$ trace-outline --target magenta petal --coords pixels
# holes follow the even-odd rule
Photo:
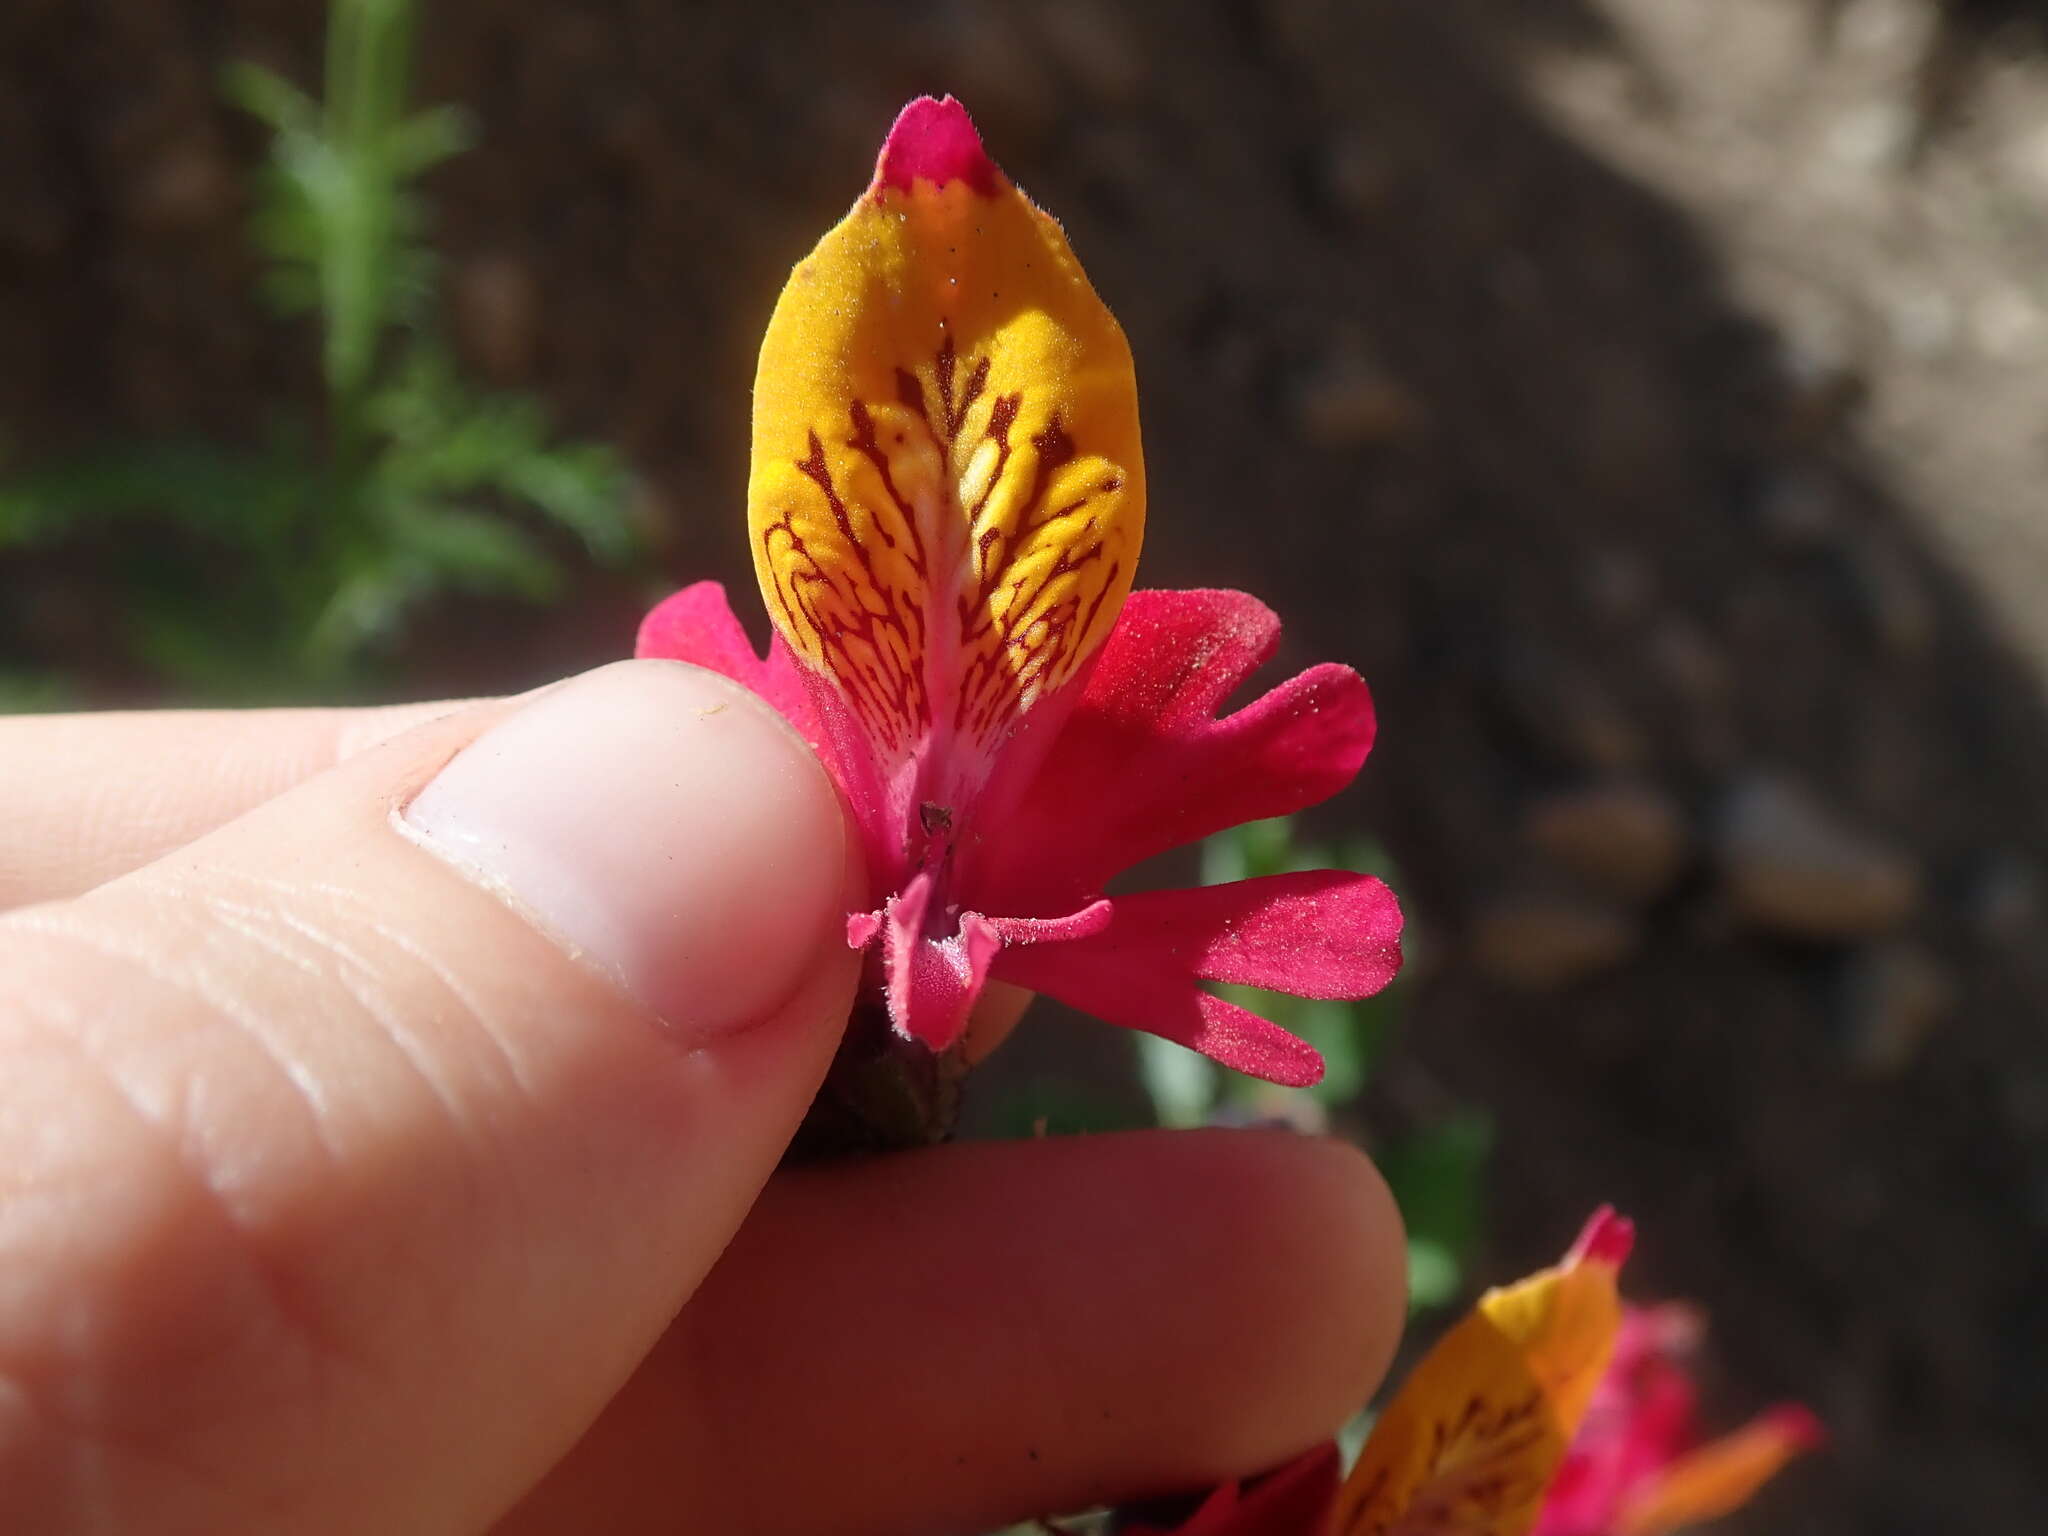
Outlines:
[[[1112,920],[1115,904],[1107,899],[1099,899],[1065,917],[1048,919],[1010,918],[992,918],[982,919],[1008,944],[1061,943],[1092,937],[1104,931]]]
[[[1333,665],[1313,667],[1219,721],[1214,712],[1275,649],[1280,625],[1270,610],[1247,595],[1228,591],[1133,592],[1062,732],[1014,810],[962,857],[969,864],[960,888],[969,902],[1012,910],[1057,910],[1101,889],[1110,876],[1153,855],[1243,822],[1290,813],[1327,798],[1354,778],[1374,740],[1375,718],[1367,686],[1351,669]]]
[[[1250,985],[1316,998],[1362,998],[1390,981],[1400,966],[1401,913],[1391,892],[1376,878],[1321,870],[1196,889],[1150,892],[1114,898],[1110,923],[1090,938],[1006,950],[994,961],[994,974],[1009,982],[1048,994],[1109,1021],[1170,1038],[1239,1071],[1294,1087],[1320,1080],[1323,1066],[1317,1052],[1281,1028],[1199,988],[1200,980]]]
[[[997,954],[1006,947],[1061,942],[1092,936],[1105,930],[1112,918],[1112,903],[1102,899],[1066,917],[1051,919],[989,918],[974,912],[960,914],[954,936],[934,939],[927,932],[934,881],[929,872],[918,874],[902,894],[891,899],[883,913],[851,914],[847,921],[848,945],[861,949],[879,933],[882,937],[885,984],[893,1026],[901,1033],[940,1051],[959,1040]]]
[[[651,610],[642,621],[635,644],[635,657],[677,660],[701,666],[735,680],[774,706],[816,749],[821,741],[819,722],[801,670],[779,635],[772,639],[767,657],[757,655],[730,607],[723,586],[715,581],[702,581],[681,589]]]
[[[1155,891],[1115,898],[1113,921],[1099,937],[1084,942],[1113,949],[1130,965],[1178,969],[1204,980],[1260,987],[1310,998],[1357,999],[1372,995],[1392,980],[1400,966],[1402,917],[1393,893],[1377,878],[1343,871],[1314,871],[1274,876],[1194,889]]]
[[[998,956],[992,970],[998,979],[1050,996],[1112,1024],[1138,1029],[1181,1044],[1235,1070],[1291,1088],[1320,1082],[1324,1068],[1319,1052],[1279,1026],[1203,990],[1189,978],[1134,971],[1111,956],[1079,946],[1060,945],[1007,949]]]
[[[987,977],[990,963],[1004,943],[994,926],[976,914],[964,914],[952,937],[934,939],[925,932],[935,882],[928,870],[917,875],[900,895],[890,898],[881,925],[885,984],[892,1025],[901,1035],[920,1041],[936,1053],[952,1046],[964,1032],[970,1010]],[[856,927],[849,922],[850,940]]]

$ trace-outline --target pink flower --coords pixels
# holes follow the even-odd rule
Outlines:
[[[1371,698],[1354,671],[1319,665],[1228,715],[1221,706],[1277,648],[1279,621],[1252,597],[1226,591],[1129,592],[1144,525],[1144,480],[1130,352],[1059,232],[995,167],[958,102],[923,99],[907,106],[882,149],[871,188],[792,276],[768,329],[757,379],[749,511],[757,574],[776,634],[764,659],[750,647],[717,584],[690,586],[647,616],[637,654],[697,662],[737,679],[774,705],[810,741],[841,787],[867,859],[870,906],[848,916],[848,943],[869,955],[868,980],[896,1034],[938,1053],[957,1045],[984,984],[997,979],[1179,1042],[1237,1069],[1290,1086],[1318,1081],[1321,1057],[1280,1027],[1209,993],[1203,983],[1237,983],[1318,998],[1361,999],[1387,984],[1400,965],[1398,905],[1377,879],[1339,871],[1293,874],[1203,889],[1106,895],[1111,878],[1149,858],[1244,821],[1294,812],[1334,794],[1357,774],[1375,733]]]
[[[1700,1322],[1686,1307],[1633,1308],[1618,1299],[1618,1273],[1633,1244],[1633,1224],[1602,1207],[1558,1266],[1484,1295],[1471,1312],[1436,1342],[1379,1415],[1356,1463],[1339,1484],[1335,1445],[1316,1447],[1249,1486],[1225,1483],[1168,1536],[1663,1536],[1738,1509],[1791,1458],[1821,1442],[1821,1426],[1803,1406],[1774,1408],[1734,1434],[1700,1445],[1694,1425],[1695,1388],[1684,1361],[1698,1345]]]
[[[1363,998],[1387,983],[1399,968],[1400,910],[1376,878],[1335,871],[1274,876],[1214,887],[1103,897],[1109,878],[1144,859],[1247,820],[1285,814],[1322,800],[1353,778],[1373,739],[1373,713],[1363,681],[1340,665],[1316,666],[1219,720],[1216,709],[1277,646],[1278,619],[1248,595],[1216,591],[1134,592],[1092,669],[1063,696],[1041,701],[1031,722],[1053,738],[1042,745],[1024,731],[1000,748],[1043,752],[1032,771],[1003,781],[1004,751],[985,770],[996,791],[908,808],[875,791],[871,777],[843,766],[844,737],[858,732],[857,719],[829,683],[797,664],[778,634],[764,660],[753,653],[716,582],[688,587],[656,608],[643,624],[636,654],[690,661],[733,677],[776,706],[833,767],[870,852],[872,910],[849,917],[848,943],[871,949],[895,1028],[937,1052],[957,1042],[975,996],[990,976],[1185,1044],[1237,1070],[1296,1087],[1321,1078],[1319,1054],[1286,1031],[1202,989],[1201,981],[1238,983],[1322,998]]]
[[[1612,1358],[1549,1493],[1533,1536],[1656,1536],[1727,1514],[1742,1505],[1791,1458],[1820,1444],[1825,1436],[1817,1418],[1803,1406],[1781,1404],[1732,1434],[1702,1444],[1696,1420],[1697,1389],[1689,1366],[1704,1333],[1700,1316],[1688,1306],[1669,1304],[1650,1308],[1627,1307]]]

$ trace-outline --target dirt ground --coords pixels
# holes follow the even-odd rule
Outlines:
[[[430,20],[424,90],[477,112],[483,144],[435,182],[455,335],[478,372],[546,395],[565,424],[626,446],[669,573],[745,582],[740,517],[752,348],[787,267],[853,196],[896,104],[927,88],[960,93],[1008,170],[1059,214],[1139,358],[1153,502],[1146,583],[1244,585],[1289,619],[1288,659],[1350,659],[1375,685],[1383,734],[1363,784],[1325,818],[1371,827],[1399,859],[1418,934],[1406,1045],[1366,1109],[1384,1127],[1478,1100],[1499,1119],[1490,1271],[1540,1263],[1603,1197],[1640,1218],[1637,1292],[1694,1296],[1716,1319],[1714,1403],[1731,1416],[1785,1395],[1813,1401],[1837,1445],[1727,1529],[1752,1533],[2036,1533],[2047,1525],[2048,959],[2042,905],[2048,870],[2048,517],[2048,65],[2027,7],[1900,0],[1203,0],[1199,3],[677,5],[607,0],[529,8],[440,0]],[[102,433],[196,428],[235,437],[309,375],[305,341],[261,318],[240,223],[252,131],[217,104],[213,70],[248,55],[312,79],[319,19],[311,0],[11,0],[0,29],[0,424],[12,442],[77,446]],[[457,613],[423,643],[418,688],[510,687],[624,649],[636,597],[611,588],[542,623]],[[26,612],[32,574],[0,565],[0,596]],[[66,631],[16,624],[30,661]]]

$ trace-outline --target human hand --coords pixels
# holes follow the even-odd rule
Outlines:
[[[943,1532],[1255,1471],[1321,1437],[1369,1392],[1391,1353],[1403,1312],[1402,1246],[1386,1191],[1356,1153],[1333,1143],[1248,1133],[1160,1133],[968,1146],[776,1173],[843,1026],[857,959],[843,944],[849,854],[833,789],[801,743],[749,693],[695,668],[636,661],[518,700],[377,710],[130,715],[0,720],[0,1234],[0,1530],[575,1531]]]

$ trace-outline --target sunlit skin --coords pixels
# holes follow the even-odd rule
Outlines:
[[[1167,1133],[949,1148],[761,1180],[796,1122],[845,1013],[853,956],[821,932],[813,982],[745,1057],[679,1092],[673,1040],[503,905],[389,833],[390,807],[520,701],[372,709],[206,712],[0,719],[9,792],[0,806],[0,1144],[15,1180],[0,1196],[8,1282],[0,1330],[0,1529],[64,1534],[109,1528],[235,1530],[483,1529],[501,1508],[512,1531],[673,1532],[681,1509],[710,1529],[816,1536],[933,1536],[1257,1471],[1308,1444],[1370,1389],[1398,1339],[1403,1302],[1400,1226],[1384,1187],[1352,1148],[1285,1135]],[[291,1085],[348,1095],[371,1066],[394,1074],[373,1131],[327,1155],[299,1156],[307,1106]],[[502,1050],[531,1031],[577,1070],[507,1080]],[[219,1220],[220,1195],[262,1169],[272,1214],[237,1230]],[[182,1160],[137,1117],[137,1103],[183,1105],[195,1134]],[[34,1170],[59,1145],[90,1153],[103,1181],[46,1186]],[[454,1103],[437,1104],[385,1030],[403,1028]],[[308,975],[289,946],[312,935],[335,946],[332,976]],[[275,1055],[254,1049],[234,1018],[272,1018]],[[22,1099],[53,1067],[74,1074],[64,1096]],[[75,1408],[62,1418],[15,1412],[63,1390]],[[72,1038],[93,1021],[120,1027],[122,1048]],[[252,1272],[298,1311],[250,1304]],[[919,1280],[975,1304],[934,1311]],[[822,1276],[841,1307],[815,1304]]]

